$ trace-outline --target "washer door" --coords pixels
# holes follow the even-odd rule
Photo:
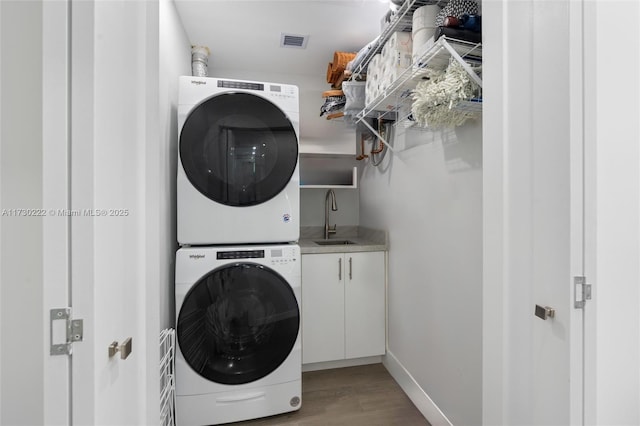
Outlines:
[[[213,270],[198,281],[187,294],[180,309],[177,324],[177,339],[183,356],[192,369],[203,377],[214,382],[233,385],[251,382],[266,376],[280,366],[290,353],[297,339],[300,321],[299,308],[293,291],[284,278],[274,271],[261,265],[250,263],[238,263]]]
[[[264,98],[247,93],[225,93],[208,99],[193,110],[187,118],[180,134],[180,156],[184,170],[189,180],[198,191],[213,201],[230,206],[252,206],[268,201],[282,191],[290,180],[298,161],[298,141],[293,125],[283,111]]]

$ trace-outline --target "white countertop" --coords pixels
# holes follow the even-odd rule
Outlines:
[[[386,232],[384,231],[361,227],[338,227],[337,233],[330,236],[329,241],[334,240],[347,240],[353,242],[353,244],[346,244],[324,245],[316,244],[316,241],[324,241],[322,227],[302,227],[300,238],[298,244],[301,249],[301,254],[310,254],[355,252],[378,251],[386,251],[388,247]]]

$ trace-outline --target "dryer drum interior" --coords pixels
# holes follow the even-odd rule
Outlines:
[[[183,356],[192,369],[206,379],[223,384],[240,384],[252,382],[269,374],[283,363],[293,348],[298,336],[300,320],[299,308],[294,292],[284,278],[274,271],[261,265],[250,263],[237,263],[214,270],[199,280],[187,294],[181,307],[177,323],[177,338]]]
[[[296,133],[291,121],[281,109],[262,97],[246,93],[224,93],[207,99],[190,112],[181,131],[179,146],[181,161],[188,179],[197,190],[209,199],[230,206],[250,206],[266,202],[282,191],[291,179],[298,162],[298,143]]]

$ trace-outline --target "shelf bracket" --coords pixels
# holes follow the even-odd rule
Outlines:
[[[464,69],[469,75],[474,82],[482,89],[482,81],[479,76],[475,73],[471,67],[460,55],[446,40],[443,40],[443,46],[448,50],[452,57],[453,57],[461,64]]]

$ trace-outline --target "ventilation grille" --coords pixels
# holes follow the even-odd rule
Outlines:
[[[306,48],[307,43],[308,39],[308,35],[300,35],[281,33],[280,47],[303,48],[302,49]]]

